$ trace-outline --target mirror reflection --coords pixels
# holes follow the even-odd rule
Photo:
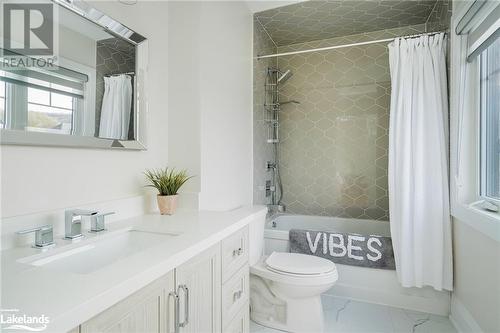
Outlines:
[[[61,6],[59,6],[59,39],[58,68],[49,70],[41,68],[11,69],[4,67],[0,71],[0,128],[17,130],[124,140],[132,140],[136,138],[134,127],[136,120],[134,106],[135,95],[136,45],[127,40],[113,35],[100,26]],[[5,49],[5,54],[14,54]]]

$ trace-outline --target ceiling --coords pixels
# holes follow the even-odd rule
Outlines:
[[[289,5],[292,4],[298,3],[307,0],[245,0],[246,3],[251,12],[254,13],[263,11]]]
[[[280,46],[350,35],[405,26],[425,23],[439,0],[311,0],[256,13],[255,16],[267,31],[275,43]]]

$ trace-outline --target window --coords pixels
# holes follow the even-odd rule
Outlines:
[[[480,133],[480,194],[484,199],[493,201],[500,204],[500,39],[497,39],[480,54],[480,116],[481,120]]]
[[[72,132],[73,116],[75,109],[76,102],[74,97],[54,92],[33,88],[29,87],[28,90],[28,123],[27,130],[54,132],[64,134],[71,134]]]
[[[450,34],[454,40],[450,45],[452,61],[450,87],[450,162],[450,199],[452,216],[476,230],[500,242],[500,40],[500,1],[474,1],[457,3],[452,19]]]
[[[60,66],[52,70],[48,70],[36,68],[29,68],[21,70],[7,69],[0,70],[1,91],[0,95],[2,106],[0,115],[2,122],[2,128],[14,130],[44,132],[59,134],[70,134],[81,135],[84,129],[86,119],[84,114],[84,95],[91,95],[88,83],[89,75]],[[87,124],[93,131],[95,127],[94,122],[89,119]]]

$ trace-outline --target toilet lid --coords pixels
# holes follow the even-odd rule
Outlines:
[[[266,265],[272,269],[292,274],[315,275],[333,272],[336,268],[334,263],[326,259],[310,255],[295,253],[273,252],[265,261]]]

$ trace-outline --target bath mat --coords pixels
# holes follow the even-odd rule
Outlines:
[[[349,265],[373,268],[395,270],[395,264],[391,238],[387,237],[372,235],[363,235],[347,233],[336,233],[295,229],[289,231],[290,248],[290,252],[313,255],[328,259],[335,263]]]

